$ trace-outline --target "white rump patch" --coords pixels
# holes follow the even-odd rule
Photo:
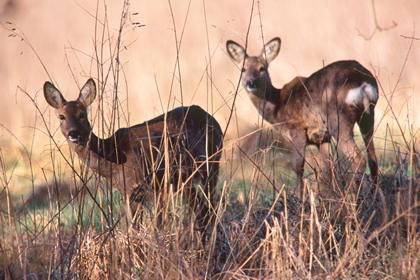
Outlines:
[[[346,101],[345,99],[346,104],[352,105],[358,108],[362,106],[366,112],[366,113],[370,113],[369,110],[369,105],[372,103],[376,103],[378,99],[378,92],[377,88],[366,82],[363,82],[361,86],[353,89],[349,90],[347,94]]]

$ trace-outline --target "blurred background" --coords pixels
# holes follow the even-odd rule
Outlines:
[[[215,116],[224,130],[232,108],[234,117],[227,130],[227,144],[258,128],[261,120],[245,91],[238,85],[240,71],[225,53],[225,42],[230,39],[244,45],[248,37],[248,55],[259,55],[264,43],[277,36],[282,39],[281,53],[271,64],[269,70],[274,86],[279,88],[297,75],[308,76],[325,65],[338,60],[355,59],[376,75],[380,84],[380,98],[376,110],[376,144],[379,149],[384,147],[384,135],[394,130],[396,139],[405,134],[414,142],[418,134],[420,115],[416,110],[420,100],[416,78],[420,77],[420,35],[417,30],[420,18],[420,3],[416,0],[395,1],[391,0],[374,1],[360,0],[351,1],[267,0],[258,2],[241,0],[213,1],[129,1],[126,8],[123,1],[67,1],[45,0],[36,2],[25,0],[0,0],[0,95],[2,99],[0,114],[0,144],[3,160],[14,168],[2,180],[6,180],[12,175],[25,181],[29,161],[34,171],[49,168],[51,144],[40,116],[44,117],[57,143],[66,143],[58,129],[59,121],[44,99],[42,89],[44,82],[50,79],[69,101],[78,97],[79,90],[90,76],[105,82],[103,99],[111,98],[117,82],[123,117],[120,126],[135,125],[180,105],[198,104]],[[106,80],[110,65],[119,65],[118,81],[113,74]],[[121,21],[123,25],[120,51],[116,50]],[[19,193],[23,184],[16,180],[14,190]],[[112,108],[104,106],[106,120]],[[40,174],[35,180],[44,180]],[[104,63],[98,67],[97,60]]]

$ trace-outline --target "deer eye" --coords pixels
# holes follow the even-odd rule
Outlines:
[[[85,113],[81,113],[80,115],[80,119],[85,119],[86,118],[86,114]]]
[[[258,70],[261,72],[265,72],[266,71],[266,67],[262,67]]]
[[[66,119],[64,115],[59,115],[60,120],[65,120]]]

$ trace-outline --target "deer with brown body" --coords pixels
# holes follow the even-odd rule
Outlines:
[[[217,121],[210,115],[198,106],[180,107],[141,124],[117,130],[112,136],[106,139],[100,139],[92,132],[92,128],[88,120],[87,107],[92,103],[96,96],[96,85],[92,78],[83,86],[77,100],[67,102],[57,88],[49,82],[44,83],[44,96],[49,105],[55,108],[61,121],[60,128],[70,146],[84,163],[101,176],[108,178],[112,184],[130,204],[133,214],[146,199],[164,198],[162,191],[170,184],[174,184],[174,189],[183,186],[183,194],[189,202],[193,212],[197,215],[197,223],[200,228],[207,226],[213,205],[213,197],[217,182],[223,137],[221,129]],[[202,193],[196,190],[192,184],[196,180],[202,181],[203,189]],[[163,200],[158,202],[163,205]]]
[[[363,154],[357,146],[354,139],[354,129],[356,122],[360,129],[367,150],[368,162],[372,179],[377,184],[378,168],[373,140],[374,124],[374,111],[378,96],[378,88],[376,80],[369,71],[356,61],[338,61],[326,66],[308,77],[296,77],[279,90],[273,86],[268,72],[269,63],[277,56],[280,50],[281,40],[275,37],[263,47],[262,53],[258,56],[248,56],[245,49],[234,41],[227,41],[227,53],[242,70],[242,83],[255,106],[264,119],[270,123],[287,139],[293,144],[295,153],[295,171],[297,175],[298,184],[302,188],[305,159],[305,147],[312,144],[318,147],[322,155],[324,175],[330,179],[330,173],[333,167],[329,158],[331,137],[334,137],[343,153],[350,161],[352,169],[356,174],[359,182],[365,172],[366,166],[366,161]],[[300,195],[304,195],[301,188]]]

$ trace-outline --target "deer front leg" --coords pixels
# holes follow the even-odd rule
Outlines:
[[[303,198],[304,190],[303,177],[304,173],[305,155],[305,149],[307,145],[306,138],[305,134],[291,133],[291,138],[290,140],[294,147],[295,153],[295,171],[297,179],[297,189],[298,193],[300,196],[300,198]]]

